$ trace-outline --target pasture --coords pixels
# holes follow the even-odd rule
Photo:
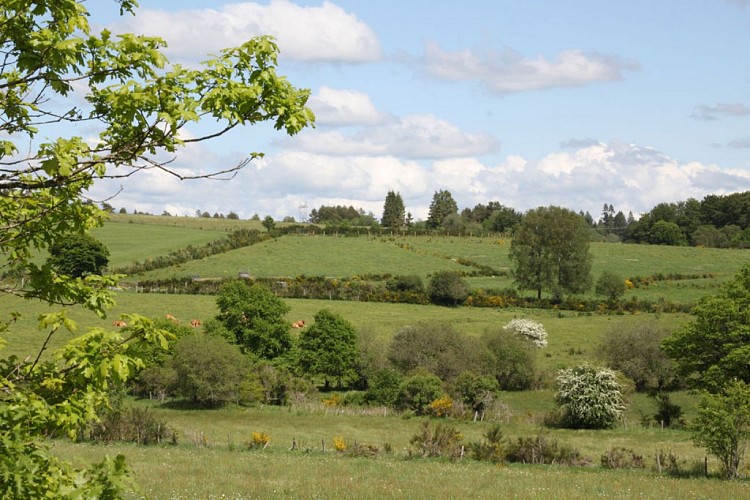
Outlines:
[[[399,497],[418,498],[461,497],[513,496],[575,498],[607,495],[687,498],[748,497],[750,482],[697,478],[670,478],[653,470],[656,451],[673,451],[688,466],[702,461],[706,453],[692,444],[689,431],[641,427],[641,421],[655,412],[655,401],[643,394],[631,394],[624,425],[609,431],[544,430],[550,436],[578,448],[593,466],[496,465],[468,460],[406,459],[409,442],[423,419],[392,414],[326,407],[315,397],[290,407],[231,407],[215,410],[195,410],[148,401],[130,401],[165,419],[179,434],[179,444],[142,447],[126,444],[95,445],[53,441],[56,454],[78,461],[90,461],[107,454],[125,453],[144,498],[258,498],[262,497],[349,498]],[[508,258],[509,240],[496,237],[346,237],[290,235],[185,264],[129,277],[125,280],[174,277],[233,277],[242,269],[257,277],[306,276],[346,277],[373,274],[415,274],[427,279],[432,272],[448,269],[472,272],[474,263],[499,270],[498,275],[469,277],[470,286],[499,290],[512,285]],[[421,306],[417,305],[290,299],[287,320],[312,322],[314,314],[325,307],[348,319],[381,350],[401,327],[425,321],[449,322],[457,331],[473,336],[501,327],[512,318],[530,318],[542,323],[549,334],[549,346],[537,360],[548,382],[558,368],[585,362],[597,363],[596,348],[605,332],[631,322],[653,322],[673,330],[690,319],[688,314],[603,315],[551,310]],[[750,259],[748,251],[593,243],[593,278],[607,268],[625,277],[681,275],[690,279],[651,280],[648,285],[629,290],[624,296],[690,302],[714,291]],[[251,226],[256,221],[119,215],[94,234],[110,248],[112,267],[223,238],[231,230]],[[90,327],[112,328],[112,321],[124,312],[137,312],[153,318],[172,314],[185,323],[194,318],[208,320],[218,313],[214,297],[141,293],[125,290],[116,293],[117,304],[103,320],[77,307],[67,311],[82,331]],[[540,432],[545,413],[555,408],[552,389],[500,394],[509,411],[501,421],[505,437],[533,436]],[[0,318],[17,311],[23,316],[11,329],[4,355],[34,356],[47,334],[36,329],[37,315],[57,309],[7,296],[0,303]],[[602,470],[598,457],[610,448],[623,446],[645,456],[648,468],[636,470]],[[331,449],[333,437],[379,446],[381,451],[376,458],[345,457]],[[467,442],[479,440],[490,423],[454,420]],[[671,395],[674,402],[681,405],[688,420],[694,415],[697,396],[682,392]],[[245,444],[254,431],[269,433],[272,442],[266,450],[247,450]],[[58,331],[49,348],[62,345],[72,334]],[[289,451],[292,438],[300,444],[301,450]],[[709,458],[709,468],[716,472],[718,464]]]

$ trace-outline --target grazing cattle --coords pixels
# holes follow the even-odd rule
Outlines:
[[[196,319],[191,319],[190,324],[191,327],[198,327],[202,326],[202,322],[200,320]]]
[[[126,327],[127,325],[128,324],[124,321],[120,320],[116,320],[113,322],[113,326],[120,327]]]
[[[304,319],[299,321],[295,322],[292,324],[292,328],[298,329],[306,327]]]

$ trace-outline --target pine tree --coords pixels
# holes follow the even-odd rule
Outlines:
[[[392,228],[400,228],[404,226],[405,220],[405,208],[403,200],[400,194],[393,191],[389,191],[385,199],[383,214],[381,221],[381,226]]]
[[[431,228],[438,228],[449,215],[456,214],[458,213],[458,207],[450,192],[446,190],[440,190],[435,193],[429,209],[429,213],[427,221],[427,226]]]

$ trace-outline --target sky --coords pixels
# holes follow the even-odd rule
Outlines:
[[[311,89],[310,107],[316,115],[316,126],[291,137],[264,124],[248,127],[220,139],[181,150],[172,165],[185,173],[232,167],[253,151],[265,152],[265,157],[252,162],[230,181],[181,181],[153,170],[128,179],[99,184],[92,194],[102,200],[123,189],[110,203],[116,208],[191,216],[199,212],[300,218],[321,205],[351,205],[381,217],[387,191],[399,192],[415,220],[426,219],[434,192],[448,189],[461,209],[494,200],[521,211],[552,204],[599,216],[604,203],[637,217],[659,203],[750,190],[750,0],[530,0],[286,1],[224,3],[205,0],[141,0],[135,16],[119,17],[115,2],[87,2],[93,26],[161,37],[167,41],[170,62],[193,65],[256,35],[273,35],[280,47],[279,72],[297,87]]]

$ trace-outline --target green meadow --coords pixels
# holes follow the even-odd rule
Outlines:
[[[542,428],[545,414],[555,408],[552,389],[500,394],[507,411],[496,419],[509,439],[543,433],[577,448],[590,461],[588,466],[495,465],[471,460],[407,459],[409,442],[422,421],[386,410],[326,406],[316,396],[287,407],[229,407],[213,410],[187,409],[171,402],[131,401],[166,420],[179,436],[177,445],[136,446],[129,444],[96,445],[59,440],[51,443],[58,454],[75,461],[90,461],[107,454],[126,454],[140,492],[133,497],[156,498],[434,498],[642,496],[664,498],[748,498],[750,483],[699,477],[675,478],[657,471],[654,457],[659,450],[676,454],[686,467],[702,465],[706,452],[692,444],[689,431],[641,426],[656,410],[655,401],[644,394],[631,394],[624,425],[608,431],[577,431]],[[498,237],[440,237],[436,236],[350,237],[290,235],[173,267],[127,277],[125,281],[175,277],[231,277],[244,270],[257,277],[308,276],[347,277],[374,274],[414,274],[426,278],[437,270],[473,271],[469,262],[497,269],[499,275],[468,278],[472,288],[501,289],[512,286],[508,258],[509,240]],[[673,330],[691,319],[688,314],[586,314],[570,311],[512,308],[483,308],[291,299],[288,320],[312,322],[314,314],[325,307],[341,315],[383,349],[399,329],[423,321],[448,322],[463,334],[475,336],[520,317],[541,321],[549,335],[549,346],[537,360],[550,386],[556,369],[584,362],[597,363],[596,348],[605,332],[633,322],[652,322]],[[648,285],[629,290],[624,296],[691,303],[712,292],[750,260],[748,251],[594,243],[591,247],[594,279],[606,268],[626,277],[680,275],[689,279],[651,280]],[[259,226],[258,222],[140,215],[114,217],[94,234],[110,248],[112,268],[193,245],[198,246],[226,236],[229,230]],[[205,321],[218,314],[213,296],[140,293],[127,289],[116,293],[117,304],[103,320],[77,307],[67,310],[81,331],[91,327],[109,328],[120,313],[137,312],[154,318],[171,314],[187,324],[193,318]],[[22,316],[9,332],[4,355],[34,356],[47,334],[36,329],[37,315],[57,308],[5,296],[0,303],[0,317],[16,311]],[[604,470],[599,464],[601,454],[615,447],[626,447],[642,455],[648,467],[636,470]],[[348,457],[333,450],[333,437],[342,437],[349,443],[371,444],[381,449],[376,458]],[[449,421],[459,429],[466,443],[479,440],[491,423],[466,420]],[[672,393],[672,401],[682,406],[687,421],[694,415],[698,396],[685,392]],[[247,450],[251,432],[267,432],[271,440],[266,450]],[[72,334],[59,331],[49,349],[62,345]],[[709,471],[718,472],[718,463],[709,456]],[[289,450],[294,439],[300,449]]]

